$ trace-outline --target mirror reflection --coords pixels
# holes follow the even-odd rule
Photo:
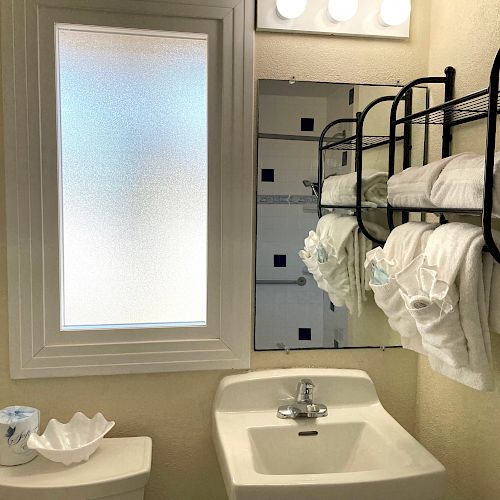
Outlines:
[[[333,179],[336,175],[348,174],[356,170],[355,141],[348,139],[356,134],[355,115],[378,97],[396,95],[401,87],[265,80],[260,80],[258,90],[258,157],[255,348],[261,350],[372,347],[391,347],[400,345],[400,336],[391,330],[384,315],[375,305],[371,291],[364,292],[365,299],[360,310],[335,305],[327,293],[320,288],[304,261],[298,256],[310,231],[315,231],[318,223],[318,165],[321,160],[323,170],[322,179]],[[364,136],[383,137],[388,135],[391,100],[380,103],[367,114],[364,126]],[[381,144],[362,151],[363,173],[387,172],[388,148],[382,139]],[[384,192],[376,185],[362,213],[368,224],[385,225]],[[407,139],[411,141],[410,165],[425,164],[426,148],[426,127],[406,131]],[[414,112],[425,108],[427,104],[427,89],[416,88],[408,104]],[[346,142],[341,146],[318,152],[320,136],[327,124],[340,119],[349,119],[328,129],[324,143]],[[334,209],[334,213],[353,214],[353,197],[343,209]],[[403,155],[403,140],[398,143],[397,154]],[[322,209],[321,214],[327,214],[331,209]]]

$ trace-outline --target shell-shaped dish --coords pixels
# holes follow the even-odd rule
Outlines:
[[[35,434],[31,434],[27,442],[28,448],[36,450],[43,456],[51,461],[58,462],[68,465],[83,461],[87,461],[92,454],[97,450],[103,438],[116,423],[113,421],[107,421],[101,413],[97,413],[91,420],[80,412],[76,412],[69,422],[64,424],[55,419],[51,419],[42,435]]]

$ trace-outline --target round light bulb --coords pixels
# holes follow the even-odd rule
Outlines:
[[[411,10],[411,0],[383,0],[380,11],[380,21],[383,26],[397,26],[402,24],[407,21],[410,16]]]
[[[303,14],[307,5],[307,0],[276,0],[276,8],[279,16],[284,19],[295,19]]]
[[[358,10],[359,4],[359,0],[329,0],[328,5],[328,13],[330,18],[335,22],[344,22],[349,20],[354,17]]]

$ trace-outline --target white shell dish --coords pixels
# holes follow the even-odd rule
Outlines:
[[[36,450],[47,459],[67,465],[88,460],[91,455],[97,450],[103,438],[116,423],[113,421],[107,421],[101,413],[97,413],[91,420],[80,412],[76,412],[69,422],[64,424],[55,419],[51,419],[42,435],[32,434],[29,438],[27,444],[28,448]]]

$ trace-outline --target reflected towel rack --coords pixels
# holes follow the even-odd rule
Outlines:
[[[300,277],[295,280],[256,280],[256,284],[259,285],[290,285],[305,286],[308,280],[304,277]]]
[[[357,112],[355,118],[345,118],[335,120],[326,125],[320,136],[318,144],[318,183],[317,187],[318,203],[318,217],[321,218],[323,214],[323,209],[354,209],[359,228],[363,235],[376,244],[383,245],[384,242],[371,235],[364,223],[361,209],[380,208],[386,209],[386,207],[364,207],[362,200],[362,185],[363,151],[374,148],[389,145],[391,140],[391,136],[375,136],[365,135],[364,130],[365,121],[370,111],[381,103],[395,101],[396,95],[379,97],[368,104],[362,112]],[[355,154],[355,171],[357,175],[356,194],[356,205],[333,205],[321,204],[322,193],[324,178],[324,160],[323,155],[326,150],[337,150],[346,151],[353,150]],[[355,127],[355,134],[351,136],[331,142],[326,137],[328,132],[334,127],[343,123],[353,123]],[[404,166],[411,166],[411,125],[404,124],[403,136],[395,137],[393,141],[404,141]],[[405,117],[412,114],[412,90],[399,99],[405,101]]]

